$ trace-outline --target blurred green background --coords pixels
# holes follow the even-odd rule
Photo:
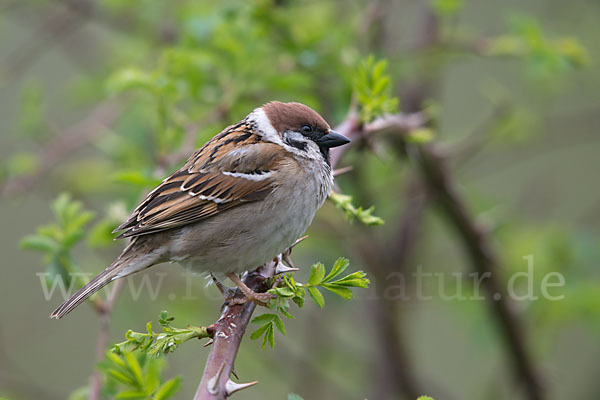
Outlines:
[[[370,55],[387,61],[391,91],[403,113],[424,110],[432,117],[428,131],[447,157],[447,165],[473,215],[485,228],[499,260],[497,278],[504,283],[515,272],[528,270],[524,256],[534,255],[536,295],[546,272],[561,272],[566,286],[551,290],[565,299],[510,302],[520,322],[521,339],[541,381],[543,399],[592,398],[600,397],[600,274],[599,270],[600,186],[598,182],[600,139],[599,1],[514,0],[246,1],[54,0],[8,0],[0,2],[0,185],[0,249],[3,259],[0,299],[0,395],[12,399],[63,399],[87,384],[94,369],[98,316],[85,304],[61,321],[49,320],[48,315],[62,300],[59,295],[46,302],[38,274],[48,270],[48,260],[19,248],[20,239],[53,220],[51,203],[65,191],[96,215],[85,227],[86,237],[73,248],[68,262],[86,271],[100,272],[123,248],[109,234],[153,185],[181,165],[186,156],[223,128],[269,100],[302,101],[319,111],[333,126],[345,118],[357,85],[359,64]],[[287,336],[278,334],[276,348],[261,350],[259,342],[245,338],[235,367],[242,381],[258,380],[260,384],[236,397],[285,399],[292,391],[307,399],[410,399],[416,393],[443,399],[529,399],[518,378],[496,317],[484,301],[443,301],[433,281],[425,286],[432,300],[415,300],[412,274],[420,265],[425,271],[445,274],[448,294],[455,288],[451,273],[470,273],[471,267],[458,235],[434,202],[423,204],[406,261],[370,255],[365,246],[383,251],[397,245],[394,234],[407,218],[420,177],[413,161],[394,150],[393,142],[377,138],[357,142],[339,164],[355,168],[337,179],[340,190],[385,220],[384,226],[368,227],[346,221],[342,212],[328,202],[319,213],[306,240],[293,254],[304,280],[310,265],[320,260],[329,267],[338,256],[349,257],[352,270],[363,269],[371,276],[372,289],[359,291],[350,303],[327,294],[324,311],[309,303],[286,323]],[[137,302],[126,289],[117,301],[110,328],[110,343],[120,342],[128,328],[140,331],[165,308],[175,315],[177,326],[209,324],[219,316],[220,298],[199,276],[189,281],[177,265],[162,265],[147,272],[151,283],[165,279],[155,300],[145,290]],[[183,376],[183,385],[176,398],[191,398],[201,377],[208,350],[193,341],[167,357],[163,377]],[[407,300],[387,301],[381,294],[399,281],[374,272],[369,266],[396,265],[406,278]],[[196,300],[184,299],[190,281]],[[528,289],[520,279],[519,294]]]

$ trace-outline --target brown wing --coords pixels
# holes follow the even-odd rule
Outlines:
[[[184,166],[166,179],[146,197],[144,201],[136,208],[128,220],[114,231],[125,230],[118,238],[135,236],[162,231],[194,223],[218,214],[232,207],[248,202],[264,199],[272,190],[275,172],[282,157],[281,147],[270,143],[265,143],[244,124],[240,123],[225,130],[210,141],[193,155]]]

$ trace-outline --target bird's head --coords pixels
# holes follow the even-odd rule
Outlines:
[[[328,123],[315,111],[306,105],[296,102],[286,103],[274,101],[256,109],[248,116],[255,124],[257,129],[265,140],[282,145],[288,151],[309,158],[322,157],[329,163],[329,149],[349,143],[349,139],[331,129]]]

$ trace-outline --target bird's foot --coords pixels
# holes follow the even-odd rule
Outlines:
[[[258,293],[249,288],[235,273],[227,273],[227,276],[232,280],[243,295],[243,297],[236,297],[232,296],[226,300],[227,305],[235,305],[244,304],[250,301],[258,305],[264,306],[266,307],[269,300],[276,298],[278,296],[268,293]]]

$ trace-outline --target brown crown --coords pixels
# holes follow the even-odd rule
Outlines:
[[[262,107],[264,111],[275,130],[280,134],[287,130],[299,131],[303,125],[309,124],[314,128],[325,133],[329,132],[330,128],[326,121],[315,111],[309,107],[303,104],[295,102],[285,103],[277,101],[273,101],[266,104]]]

